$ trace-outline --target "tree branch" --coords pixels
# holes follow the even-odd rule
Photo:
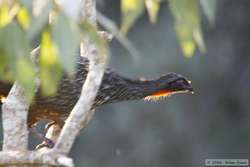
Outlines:
[[[81,56],[86,56],[89,60],[89,72],[87,76],[84,84],[82,88],[81,95],[78,101],[74,107],[63,128],[54,148],[53,148],[52,152],[59,152],[64,154],[68,154],[72,146],[74,141],[80,130],[86,126],[94,114],[94,110],[90,109],[95,98],[102,80],[103,75],[106,67],[107,55],[98,55],[98,51],[94,43],[90,43],[88,39],[84,39],[81,45]],[[91,24],[96,25],[96,17],[95,0],[81,0],[81,10],[82,12],[80,18],[87,18]],[[58,137],[54,136],[52,137],[55,139]],[[103,33],[104,35],[108,36],[107,34]],[[53,130],[50,131],[53,132]]]
[[[52,156],[52,154],[43,154],[39,152],[35,151],[3,151],[5,152],[0,152],[0,166],[24,166],[28,165],[27,166],[33,165],[31,166],[59,166],[72,167],[74,166],[72,160],[72,159],[60,154],[55,154],[54,152]]]
[[[16,83],[15,83],[8,95],[5,102],[2,106],[2,111],[3,133],[3,150],[25,150],[27,149],[28,141],[27,120],[27,116],[29,105],[29,103],[24,96],[22,88]]]
[[[63,128],[54,149],[64,154],[68,154],[71,148],[76,137],[82,128],[86,126],[94,114],[94,110],[91,110],[91,107],[95,98],[102,80],[103,75],[106,67],[107,55],[99,55],[95,44],[91,43],[85,38],[81,46],[81,56],[89,57],[88,58],[90,62],[89,65],[89,72],[87,76],[84,84],[82,88],[81,95],[78,101],[74,107]],[[96,25],[96,17],[95,0],[86,0],[82,2],[82,7],[83,11],[82,16],[89,19],[92,24]]]

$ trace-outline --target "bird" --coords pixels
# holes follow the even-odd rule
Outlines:
[[[111,68],[106,68],[103,77],[100,87],[91,108],[94,109],[105,104],[131,100],[138,100],[142,99],[149,100],[156,100],[162,97],[169,96],[173,94],[180,93],[193,92],[193,88],[190,81],[186,78],[180,74],[174,73],[172,72],[165,74],[153,79],[133,79],[125,77],[115,72]],[[27,124],[29,128],[35,126],[39,121],[44,120],[48,120],[60,124],[65,121],[79,98],[81,93],[81,88],[84,83],[89,70],[89,59],[82,57],[77,61],[77,67],[75,71],[72,76],[67,75],[69,74],[64,73],[61,79],[56,93],[52,96],[43,96],[39,87],[35,95],[33,102],[30,107],[28,114],[28,119]],[[7,96],[10,89],[12,85],[8,83],[0,82],[0,98],[3,103],[6,96]]]

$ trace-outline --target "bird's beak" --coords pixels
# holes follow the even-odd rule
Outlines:
[[[191,81],[187,80],[186,80],[188,84],[184,84],[183,86],[183,90],[186,90],[192,93],[194,93],[194,90],[192,86]]]
[[[194,93],[194,90],[192,86],[191,81],[188,80],[184,78],[180,78],[171,83],[171,85],[174,91],[172,92],[178,93],[185,92],[189,92]]]

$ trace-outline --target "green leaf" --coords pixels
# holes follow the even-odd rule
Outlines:
[[[203,40],[201,29],[200,21],[200,17],[198,9],[198,5],[196,0],[184,0],[186,1],[180,0],[169,0],[170,9],[174,17],[175,21],[175,27],[180,44],[183,52],[185,56],[190,57],[194,54],[195,49],[197,45],[202,52],[205,52],[205,46]]]
[[[28,38],[31,40],[39,34],[40,34],[44,27],[46,27],[48,23],[49,18],[49,14],[52,8],[52,1],[45,0],[43,1],[37,0],[35,1],[34,2],[34,9],[33,11],[34,15],[32,19],[31,25],[28,31]]]
[[[0,80],[6,82],[14,82],[15,80],[14,71],[11,71],[9,67],[8,69],[8,61],[6,56],[8,56],[4,53],[4,49],[0,47]],[[0,38],[1,40],[1,36],[0,34]]]
[[[217,0],[200,0],[201,2],[201,6],[205,14],[209,21],[210,25],[214,25],[215,21],[216,6]]]
[[[149,15],[150,22],[152,23],[156,23],[157,19],[157,17],[160,7],[160,1],[158,0],[145,0],[145,3],[147,11]]]
[[[58,50],[55,44],[52,40],[50,32],[48,30],[44,30],[42,34],[41,44],[40,55],[40,78],[42,91],[43,95],[48,96],[50,96],[56,93],[59,82],[62,75],[62,71],[58,56]]]
[[[17,80],[20,85],[24,88],[24,93],[28,100],[31,100],[34,94],[34,84],[35,72],[34,67],[29,58],[30,52],[29,54],[30,48],[29,42],[25,35],[25,33],[21,28],[16,22],[12,22],[6,26],[2,29],[0,29],[0,64],[1,68],[0,69],[0,78],[1,80],[10,82],[11,81]]]
[[[3,27],[11,22],[12,20],[11,16],[9,14],[9,10],[10,10],[8,5],[6,3],[2,3],[0,6],[0,27]]]
[[[5,40],[3,41],[1,41],[0,44],[1,45],[0,48],[1,48],[3,52],[0,54],[4,54],[5,57],[8,63],[8,67],[14,74],[16,71],[16,63],[18,58],[21,57],[27,57],[29,56],[30,46],[28,39],[26,38],[25,33],[21,28],[16,22],[12,22],[3,28],[1,32],[1,39]]]
[[[4,73],[7,63],[6,55],[4,50],[4,46],[3,44],[5,40],[3,38],[3,33],[1,27],[0,30],[0,80],[5,80],[3,79],[4,77]]]
[[[52,35],[53,39],[55,42],[55,44],[59,50],[59,55],[61,63],[63,67],[68,74],[73,73],[71,72],[75,70],[78,56],[78,49],[80,45],[80,33],[78,27],[79,26],[63,13],[61,12],[55,19],[52,25]]]
[[[95,44],[100,55],[100,59],[103,56],[107,56],[108,54],[108,48],[107,41],[99,35],[97,29],[92,25],[86,21],[82,21],[80,24],[81,35],[82,39],[86,39],[91,41],[90,42]],[[99,60],[103,61],[101,59]]]
[[[193,37],[191,32],[187,27],[183,26],[182,26],[178,25],[180,26],[176,26],[176,31],[179,41],[180,44],[183,52],[186,57],[190,57],[192,56],[194,52],[196,47],[194,41],[193,42]]]
[[[1,44],[1,40],[0,43],[0,79],[2,81],[9,82],[13,82],[15,79],[14,73],[8,69],[8,63],[6,55],[3,48],[1,48],[2,47]],[[1,37],[1,30],[0,32],[0,41],[2,38]]]
[[[24,93],[27,99],[31,101],[34,95],[35,91],[35,70],[34,66],[31,62],[27,57],[19,57],[17,61],[16,67],[17,66],[16,78],[18,82],[22,87],[24,89]]]
[[[21,7],[18,12],[17,15],[17,20],[22,27],[27,30],[29,28],[30,24],[30,18],[28,10],[24,7]]]
[[[18,2],[10,3],[7,1],[3,1],[2,4],[0,0],[0,27],[3,27],[7,25],[13,21],[13,19],[17,13],[18,9],[19,11],[20,6]]]
[[[121,3],[122,19],[121,32],[124,32],[122,33],[127,34],[128,31],[135,22],[143,12],[144,10],[144,0],[122,0]]]

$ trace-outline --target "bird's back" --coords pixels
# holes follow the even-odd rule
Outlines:
[[[39,89],[36,94],[33,102],[30,107],[28,119],[28,125],[31,126],[41,119],[45,119],[57,121],[65,120],[70,112],[73,108],[77,101],[80,95],[82,86],[85,81],[88,72],[89,62],[86,58],[80,58],[80,60],[77,64],[77,69],[72,76],[68,77],[68,75],[64,74],[61,80],[57,91],[55,95],[48,97],[43,96]],[[104,74],[102,83],[99,90],[96,98],[93,104],[92,109],[105,103],[113,102],[118,99],[117,94],[120,90],[120,95],[124,90],[125,92],[126,82],[130,80],[122,77],[109,69],[106,69]],[[12,85],[0,82],[0,95],[3,97],[7,95]]]

